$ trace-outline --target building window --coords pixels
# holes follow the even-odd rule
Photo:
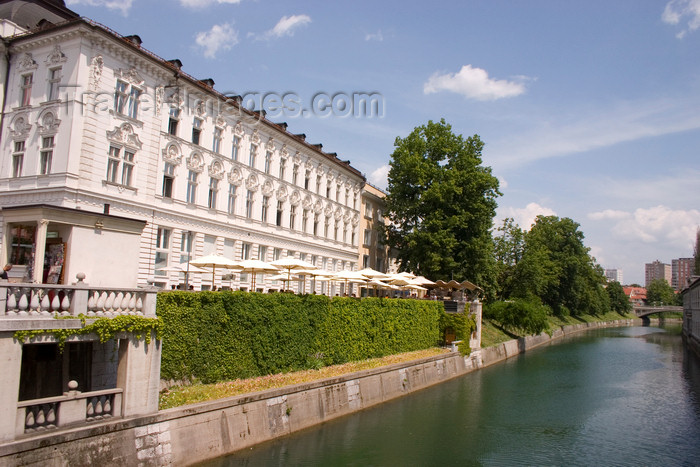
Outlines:
[[[257,150],[257,145],[251,143],[250,147],[249,162],[248,166],[255,169]]]
[[[55,68],[49,70],[48,75],[48,81],[47,100],[50,101],[58,100],[59,96],[59,88],[61,76],[61,68]]]
[[[313,235],[316,236],[318,235],[319,220],[319,216],[317,213],[314,218],[313,231]]]
[[[177,130],[179,122],[180,108],[171,108],[169,113],[168,132],[170,135],[177,136]]]
[[[40,167],[39,167],[41,175],[46,175],[51,173],[52,158],[53,154],[54,142],[54,136],[42,137],[42,146],[40,154]]]
[[[139,88],[130,85],[124,81],[118,80],[115,90],[115,96],[114,109],[116,113],[127,116],[134,119],[138,119],[138,112],[140,96],[142,92]]]
[[[336,189],[336,202],[340,202],[341,189],[341,185],[339,184],[337,184]]]
[[[308,217],[309,211],[310,210],[304,209],[302,215],[302,232],[305,233],[307,232]]]
[[[9,263],[15,265],[29,265],[33,259],[33,255],[36,233],[36,225],[12,225],[10,233],[10,240]]]
[[[293,169],[292,178],[292,182],[295,186],[297,184],[298,178],[298,174],[299,166],[296,164],[294,164]]]
[[[244,260],[250,259],[251,245],[250,243],[242,243],[241,255],[241,259]]]
[[[335,241],[339,240],[338,239],[339,221],[336,220],[334,223],[334,233],[333,240]]]
[[[269,206],[269,200],[270,200],[269,196],[263,196],[262,205],[261,219],[263,223],[267,223],[267,219]]]
[[[322,178],[321,175],[317,175],[316,180],[316,193],[319,194],[320,194],[321,178]]]
[[[133,169],[134,165],[134,152],[125,148],[123,150],[123,155],[121,155],[123,149],[114,146],[110,146],[108,157],[107,171],[106,180],[111,183],[124,185],[125,186],[131,186],[132,184]],[[121,166],[121,179],[120,176],[120,164]]]
[[[276,223],[277,226],[281,226],[282,224],[283,206],[283,202],[278,200],[277,204]]]
[[[370,266],[370,256],[365,254],[364,256],[363,254],[363,268],[369,268]]]
[[[294,230],[296,214],[296,206],[292,205],[290,208],[289,227],[292,230]]]
[[[156,238],[156,248],[154,264],[154,275],[161,276],[166,276],[166,271],[162,271],[163,268],[167,267],[168,263],[168,255],[170,243],[171,230],[163,227],[158,227]]]
[[[364,212],[365,217],[371,219],[372,217],[372,206],[370,202],[366,202],[365,205],[365,214]]]
[[[240,144],[240,139],[237,135],[233,137],[232,156],[232,160],[234,161],[238,161],[239,148]]]
[[[271,150],[266,152],[265,160],[265,164],[264,169],[265,173],[269,174],[270,173],[272,158],[272,154]]]
[[[215,127],[214,131],[213,142],[212,151],[217,154],[221,153],[220,152],[221,145],[222,139],[222,129],[217,127]]]
[[[356,234],[355,229],[352,229],[351,239],[352,245],[352,246],[356,246]]]
[[[180,263],[184,263],[190,261],[191,258],[193,233],[190,231],[183,231],[181,234],[181,250]]]
[[[23,107],[30,106],[31,102],[31,95],[33,80],[33,74],[26,74],[21,77],[21,100],[20,105]]]
[[[253,191],[249,190],[247,190],[246,197],[246,217],[250,219],[252,216],[254,201],[253,197],[254,195]]]
[[[202,119],[196,118],[193,120],[192,137],[192,143],[198,145],[200,144],[200,141],[202,129],[202,123],[203,123]]]
[[[282,250],[279,248],[274,248],[273,253],[273,261],[276,261],[280,259]]]
[[[25,141],[14,141],[14,149],[12,159],[12,176],[16,178],[22,176],[23,161],[24,157],[25,147]]]
[[[268,247],[260,244],[258,254],[258,259],[262,261],[265,261],[266,259]]]
[[[233,184],[229,184],[228,198],[228,202],[227,211],[229,215],[235,214],[236,199],[237,193],[237,187]]]
[[[188,181],[186,198],[186,202],[193,205],[196,201],[196,193],[198,173],[190,170],[188,174]]]
[[[346,223],[343,228],[343,242],[346,243],[347,243],[347,240],[348,226]]]
[[[309,190],[310,182],[310,171],[307,170],[305,174],[304,188],[307,190]]]
[[[281,159],[280,162],[279,178],[282,180],[284,180],[286,165],[286,159]]]
[[[324,237],[328,238],[329,232],[329,220],[330,219],[326,218],[324,224]]]
[[[169,163],[165,163],[163,181],[162,196],[166,198],[172,198],[175,166]]]
[[[372,233],[370,229],[365,229],[364,232],[364,237],[363,241],[364,245],[369,246],[371,246],[371,233]]]
[[[216,208],[218,193],[218,180],[214,178],[210,178],[209,190],[208,197],[208,208],[213,210],[217,209]]]
[[[348,206],[349,206],[349,189],[346,188],[345,197],[345,205]]]

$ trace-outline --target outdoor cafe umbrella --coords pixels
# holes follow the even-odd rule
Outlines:
[[[215,255],[210,255],[195,259],[190,261],[190,265],[198,267],[203,267],[212,268],[212,287],[214,284],[215,272],[217,267],[231,269],[237,266],[236,262],[227,258],[223,256]]]
[[[365,283],[369,282],[369,279],[358,271],[343,270],[334,274],[331,278],[331,280],[345,281],[345,293],[347,293],[348,287],[348,282]]]
[[[390,277],[390,275],[373,269],[371,268],[365,268],[357,272],[371,280],[374,279],[384,279]]]
[[[291,282],[291,270],[311,270],[318,269],[318,267],[312,264],[302,260],[291,257],[287,257],[272,261],[274,262],[269,263],[276,268],[282,269],[287,271],[287,282]]]
[[[276,267],[269,263],[260,260],[254,259],[249,259],[247,260],[243,260],[235,263],[234,269],[240,270],[241,272],[252,273],[251,286],[251,291],[255,291],[256,273],[266,273],[277,272],[278,270]]]

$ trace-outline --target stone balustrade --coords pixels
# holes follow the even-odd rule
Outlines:
[[[74,380],[68,383],[70,389],[61,396],[32,400],[22,401],[17,404],[17,411],[15,433],[19,435],[44,431],[70,425],[122,416],[122,396],[123,390],[119,388],[99,391],[83,392],[75,390],[77,384]]]
[[[81,282],[75,285],[58,285],[2,282],[0,286],[0,319],[6,318],[53,318],[57,316],[69,317],[83,315],[88,318],[105,317],[112,317],[120,315],[138,315],[148,317],[155,317],[156,289],[144,288],[127,289],[103,287],[92,287]]]

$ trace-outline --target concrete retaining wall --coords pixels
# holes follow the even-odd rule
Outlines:
[[[9,466],[30,465],[54,466],[73,465],[186,465],[213,458],[379,404],[509,358],[532,348],[547,344],[563,336],[601,325],[591,324],[570,326],[555,332],[551,337],[545,334],[511,341],[475,352],[467,357],[452,353],[329,379],[162,411],[155,415],[99,423],[51,432],[0,446],[0,464]],[[633,324],[634,320],[622,320],[601,326],[619,326]]]

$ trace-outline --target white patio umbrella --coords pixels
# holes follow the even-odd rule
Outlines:
[[[348,282],[365,283],[369,282],[369,279],[358,271],[343,270],[334,274],[331,280],[345,281],[345,288],[346,294],[348,289]]]
[[[428,279],[423,276],[418,276],[412,280],[412,282],[418,285],[422,286],[426,286],[435,285],[436,283]]]
[[[291,270],[311,270],[318,269],[318,267],[312,264],[302,260],[291,257],[286,257],[274,261],[270,263],[272,265],[282,270],[286,270],[288,275],[287,282],[289,283],[291,280]]]
[[[209,272],[206,270],[190,264],[188,269],[188,265],[185,261],[185,263],[179,263],[179,264],[158,269],[160,271],[170,272],[193,273],[198,273]]]
[[[370,279],[384,279],[390,277],[390,275],[373,269],[371,268],[365,268],[357,272]]]
[[[247,260],[243,260],[235,263],[234,269],[240,270],[242,272],[252,273],[251,286],[251,291],[255,291],[256,273],[271,273],[279,271],[276,267],[269,263],[260,260],[254,259],[249,259]]]
[[[230,269],[235,268],[237,264],[236,262],[223,256],[215,255],[210,255],[195,259],[190,261],[190,265],[193,265],[197,267],[203,267],[212,268],[212,287],[214,283],[215,273],[217,267],[221,268]]]

